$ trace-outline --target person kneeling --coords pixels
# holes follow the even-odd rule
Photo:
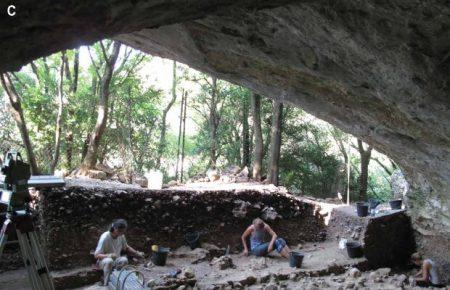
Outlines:
[[[260,218],[256,218],[253,222],[244,232],[241,237],[244,249],[244,254],[247,255],[249,254],[247,243],[247,239],[250,235],[250,243],[251,253],[256,256],[265,256],[269,253],[276,249],[281,256],[288,259],[291,251],[287,245],[284,239],[278,238],[277,234],[273,231],[271,227],[265,223]],[[270,242],[267,242],[266,236],[268,235],[272,236],[271,237]]]
[[[121,256],[121,252],[124,251],[134,256],[141,258],[144,256],[143,252],[137,251],[127,244],[124,234],[125,234],[127,227],[127,222],[123,219],[118,219],[113,222],[109,231],[103,233],[100,238],[94,254],[98,265],[103,271],[103,285],[107,286],[110,275],[114,267],[120,269],[129,263],[126,256]]]
[[[417,286],[426,287],[432,286],[437,287],[445,287],[445,285],[441,285],[440,281],[437,267],[432,259],[423,259],[422,255],[418,253],[411,254],[411,262],[417,266],[421,267],[421,269],[415,276],[415,281]]]

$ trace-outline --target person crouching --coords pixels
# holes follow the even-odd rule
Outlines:
[[[113,222],[109,230],[103,233],[100,238],[94,254],[98,265],[103,271],[103,285],[107,286],[109,278],[113,268],[121,269],[123,267],[128,264],[128,260],[126,256],[121,256],[122,251],[129,253],[131,255],[142,258],[145,253],[137,251],[128,245],[124,234],[125,234],[127,227],[127,222],[123,219],[118,219]]]
[[[268,224],[264,223],[260,218],[256,218],[253,222],[244,232],[241,237],[244,249],[244,254],[247,255],[249,254],[247,243],[247,239],[250,235],[250,243],[251,253],[256,256],[265,256],[271,252],[275,249],[281,256],[288,259],[291,251],[287,245],[284,239],[278,237],[277,235]],[[271,237],[269,243],[266,238],[269,234]]]

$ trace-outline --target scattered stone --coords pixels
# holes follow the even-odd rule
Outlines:
[[[264,257],[252,257],[250,261],[250,269],[255,270],[260,270],[264,269],[268,267],[266,262],[266,258]],[[270,279],[270,276],[269,277]]]
[[[402,274],[400,275],[396,277],[395,276],[395,280],[394,285],[397,287],[402,287],[405,283],[406,282],[407,282],[408,277],[404,274]]]
[[[266,290],[278,290],[278,286],[274,284],[270,284],[268,285],[263,289]]]
[[[351,281],[348,281],[345,285],[345,289],[351,289],[355,288],[355,282]]]
[[[230,256],[222,256],[218,258],[215,258],[212,260],[211,265],[213,265],[217,266],[220,270],[224,270],[230,268],[235,268],[233,261]]]
[[[380,268],[375,271],[380,275],[378,276],[384,277],[389,276],[389,275],[391,272],[391,268]]]
[[[181,277],[189,279],[191,279],[195,277],[195,273],[193,269],[191,267],[187,267],[182,270]]]
[[[210,181],[212,182],[220,179],[220,175],[218,171],[215,169],[209,169],[206,173],[207,176],[209,180]]]
[[[167,183],[168,187],[173,187],[178,185],[178,182],[175,180],[171,180]]]
[[[365,286],[365,284],[367,281],[368,280],[364,277],[361,277],[356,280],[356,281],[359,287],[360,286]]]
[[[249,175],[249,170],[247,166],[246,166],[239,172],[238,176],[241,177],[248,177]]]
[[[267,221],[272,221],[276,219],[279,215],[275,210],[273,207],[267,207],[263,209],[262,218]]]
[[[360,277],[361,275],[361,271],[360,273],[359,269],[355,268],[352,268],[348,270],[347,275],[348,276],[354,278]]]
[[[112,175],[115,173],[114,170],[114,169],[107,165],[106,164],[98,163],[97,165],[96,163],[95,169],[101,171],[105,172],[106,174],[111,176]]]
[[[315,284],[316,283],[312,283],[310,284],[305,288],[308,290],[320,290],[320,289],[319,285]]]
[[[249,276],[245,278],[246,279],[240,281],[241,285],[245,286],[249,286],[255,284],[257,282],[257,278],[253,276]]]
[[[148,180],[144,177],[137,176],[135,177],[134,178],[133,182],[144,188],[147,188],[148,184]]]
[[[242,200],[238,200],[234,201],[235,205],[237,205],[233,208],[232,212],[234,217],[241,218],[242,218],[246,217],[248,209],[251,205],[250,203]]]
[[[89,170],[88,175],[89,178],[104,180],[107,179],[107,174],[105,172],[98,170]]]

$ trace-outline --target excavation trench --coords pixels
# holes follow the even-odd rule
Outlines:
[[[101,273],[92,266],[95,262],[92,253],[101,234],[109,228],[111,221],[117,218],[126,218],[130,226],[126,234],[128,244],[146,253],[146,260],[131,262],[144,272],[149,280],[159,281],[159,286],[172,288],[193,283],[206,288],[212,285],[226,285],[231,281],[245,284],[254,278],[261,283],[269,282],[273,275],[277,280],[344,273],[350,267],[357,267],[363,270],[387,266],[394,267],[405,265],[415,246],[410,220],[404,211],[388,211],[375,217],[358,218],[353,207],[294,197],[281,188],[255,184],[215,186],[211,185],[195,188],[173,188],[161,190],[148,190],[100,182],[92,186],[71,186],[64,188],[42,191],[37,204],[38,220],[44,248],[58,288],[63,289],[78,287],[99,281]],[[253,257],[242,257],[241,234],[255,217],[262,217],[293,249],[306,253],[302,269],[289,268],[289,263],[275,254],[264,260]],[[166,267],[153,267],[149,270],[144,268],[150,257],[150,247],[155,244],[171,248]],[[362,241],[366,246],[366,258],[349,259],[345,251],[338,249],[339,239]],[[175,279],[168,281],[163,276],[176,268],[192,268],[195,273],[195,281]],[[236,268],[221,270],[210,264],[214,259],[223,255],[228,245]],[[191,251],[184,241],[185,234],[192,231],[200,231],[201,247]],[[14,244],[7,251],[9,260],[1,260],[12,268],[21,264],[18,255],[14,255]],[[4,281],[9,275],[2,274]]]

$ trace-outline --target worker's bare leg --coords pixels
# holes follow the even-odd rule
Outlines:
[[[286,258],[289,258],[290,256],[291,249],[286,245],[286,247],[285,245],[280,253],[280,255]]]
[[[103,270],[103,277],[104,285],[107,286],[108,284],[110,274],[111,274],[114,262],[115,261],[111,258],[105,258],[100,261],[100,266]]]
[[[121,256],[122,257],[118,257],[114,262],[114,266],[119,270],[121,269],[128,264],[128,260],[127,257]]]

